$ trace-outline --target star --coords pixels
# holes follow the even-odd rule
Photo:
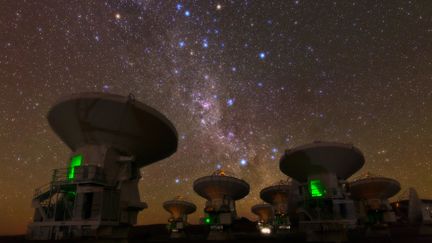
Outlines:
[[[208,40],[207,39],[203,39],[202,44],[202,45],[204,48],[208,48],[209,44],[208,46]]]
[[[226,102],[228,107],[233,106],[235,101],[235,99],[231,98],[226,101],[228,102]]]

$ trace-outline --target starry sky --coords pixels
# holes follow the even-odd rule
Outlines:
[[[196,1],[122,0],[118,1],[38,0],[1,0],[0,16],[0,234],[23,233],[32,216],[31,199],[34,189],[50,181],[52,169],[66,167],[71,152],[51,130],[45,117],[52,104],[62,96],[77,92],[96,91],[127,95],[132,92],[137,99],[159,110],[173,122],[179,133],[179,150],[171,157],[143,168],[139,186],[142,200],[150,206],[139,214],[139,224],[165,223],[169,215],[162,209],[162,202],[180,195],[198,205],[198,210],[190,218],[194,224],[202,214],[204,199],[198,197],[192,189],[193,180],[222,168],[251,184],[251,194],[237,203],[239,215],[254,219],[249,207],[260,202],[259,191],[264,187],[286,178],[279,170],[279,159],[285,149],[316,140],[326,140],[352,143],[364,152],[366,164],[355,176],[368,171],[400,180],[404,192],[410,186],[416,187],[421,197],[432,198],[432,1],[348,1],[282,0],[278,1],[224,0]]]

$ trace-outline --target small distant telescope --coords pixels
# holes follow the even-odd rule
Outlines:
[[[211,175],[202,177],[194,181],[193,189],[196,193],[207,200],[206,205],[204,210],[205,214],[203,221],[204,224],[209,225],[210,231],[208,238],[210,240],[222,240],[230,238],[230,226],[237,217],[235,201],[243,198],[248,195],[250,188],[248,183],[243,180],[230,176],[226,175],[224,171],[219,170]]]
[[[196,207],[193,203],[183,200],[179,197],[175,198],[175,199],[164,202],[163,206],[166,211],[170,212],[171,216],[169,219],[168,228],[170,232],[170,238],[182,238],[186,237],[184,230],[187,225],[188,225],[187,216],[192,213],[196,211]]]
[[[290,213],[294,213],[296,209],[296,204],[299,198],[298,189],[298,183],[292,180],[290,181],[281,181],[271,186],[265,188],[261,190],[260,195],[261,199],[266,202],[272,205],[274,213],[274,218],[272,223],[272,227],[274,227],[274,231],[279,232],[290,230],[291,226],[289,215]]]

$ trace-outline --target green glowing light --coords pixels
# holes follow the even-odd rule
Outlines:
[[[81,166],[83,158],[83,156],[81,155],[76,155],[71,158],[71,160],[70,167],[68,173],[68,178],[69,180],[73,180],[75,177],[75,167]]]
[[[211,221],[210,217],[206,217],[208,218],[205,218],[204,222],[206,223],[204,224],[210,224],[211,222]]]
[[[321,181],[319,180],[310,180],[309,185],[309,189],[311,196],[311,197],[315,198],[319,198],[325,196],[326,192],[325,188]]]

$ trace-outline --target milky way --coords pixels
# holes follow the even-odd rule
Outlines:
[[[0,138],[0,233],[23,233],[32,216],[31,199],[35,188],[49,182],[53,168],[65,168],[71,152],[50,129],[45,116],[52,104],[62,96],[77,92],[96,91],[126,95],[133,93],[135,98],[159,110],[173,122],[179,132],[179,148],[173,156],[142,169],[141,198],[150,206],[139,215],[139,224],[165,223],[169,215],[162,209],[162,202],[180,195],[196,203],[199,209],[191,218],[194,224],[201,215],[204,201],[191,190],[194,179],[222,168],[251,183],[251,194],[237,204],[240,215],[255,219],[250,212],[251,205],[260,202],[259,189],[287,177],[279,171],[279,159],[285,149],[316,140],[326,140],[352,143],[364,152],[366,164],[356,175],[367,171],[399,180],[403,187],[400,197],[409,186],[416,187],[421,196],[432,198],[432,115],[432,1],[426,1],[221,1],[95,1],[33,1],[7,0],[0,4],[0,111],[1,115]]]

